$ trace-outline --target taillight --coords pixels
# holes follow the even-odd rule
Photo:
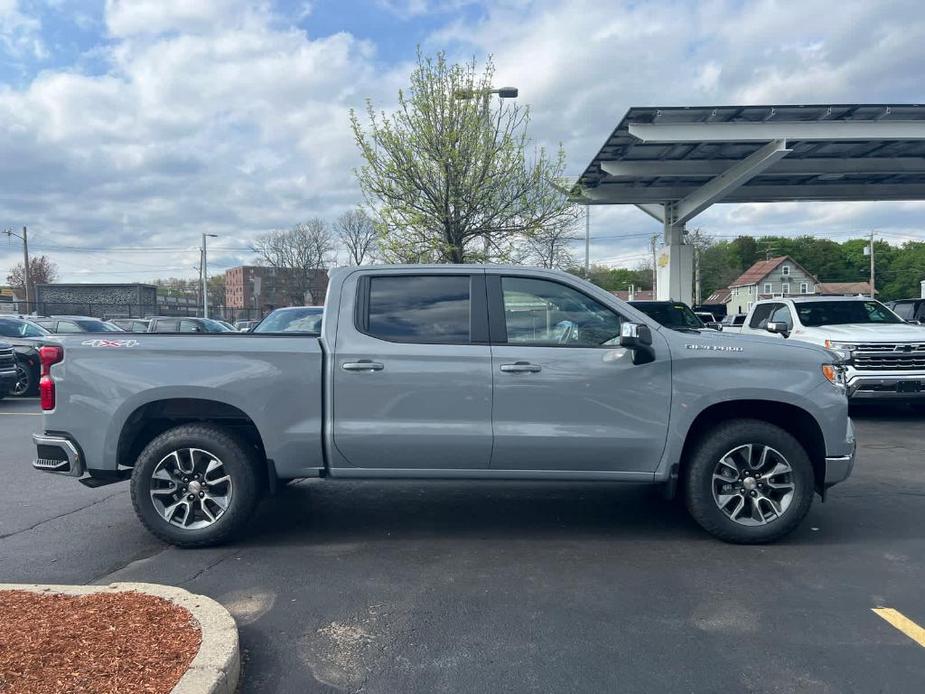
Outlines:
[[[41,363],[40,394],[40,402],[42,410],[48,411],[55,409],[55,384],[51,376],[50,367],[62,361],[64,353],[62,345],[44,345],[39,350],[39,354]]]

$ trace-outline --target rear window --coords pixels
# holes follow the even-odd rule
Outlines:
[[[369,278],[368,306],[363,327],[369,335],[389,341],[452,344],[465,344],[470,342],[470,276],[439,275],[435,276],[402,276]]]

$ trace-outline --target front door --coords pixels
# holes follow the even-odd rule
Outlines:
[[[345,282],[333,359],[333,399],[334,445],[339,458],[332,465],[369,469],[483,469],[489,466],[492,445],[491,424],[491,359],[488,339],[484,272],[466,273],[386,272]]]
[[[494,445],[491,469],[654,472],[666,442],[671,392],[670,367],[667,347],[657,331],[653,330],[655,361],[634,365],[631,351],[619,347],[621,315],[578,289],[558,281],[509,275],[487,274],[492,334],[493,406]]]

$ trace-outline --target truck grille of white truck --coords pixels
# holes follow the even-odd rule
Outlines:
[[[918,370],[925,371],[925,343],[894,343],[892,344],[858,344],[853,353],[853,360],[854,368],[858,370]]]

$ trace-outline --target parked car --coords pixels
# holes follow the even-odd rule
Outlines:
[[[0,316],[0,339],[12,345],[16,359],[17,378],[9,391],[9,395],[20,396],[32,395],[37,393],[40,373],[39,349],[45,342],[50,333],[40,326],[28,320],[11,316]]]
[[[233,325],[235,329],[241,332],[247,332],[251,330],[261,322],[258,320],[238,320],[240,321],[235,321]]]
[[[227,321],[219,319],[216,319],[216,323],[217,322],[224,326],[229,330],[227,331],[236,332],[237,330],[233,324],[232,324]]]
[[[16,383],[17,377],[16,357],[12,345],[7,342],[0,341],[0,400],[10,393]]]
[[[662,325],[675,330],[701,330],[707,327],[701,319],[685,304],[681,302],[663,301],[629,301],[628,304],[641,311]]]
[[[51,316],[35,318],[34,322],[52,333],[59,334],[88,333],[117,332],[123,332],[121,328],[95,317],[79,316]]]
[[[919,298],[893,301],[886,304],[891,310],[904,320],[910,323],[925,324],[925,299]]]
[[[124,331],[139,333],[148,332],[150,320],[146,319],[130,318],[114,318],[107,321]]]
[[[726,332],[737,333],[741,332],[746,318],[746,314],[729,314],[724,316],[720,323],[721,330]]]
[[[218,321],[210,319],[194,317],[151,317],[148,329],[148,333],[221,333],[234,331]]]
[[[256,327],[252,328],[252,332],[259,333],[296,333],[320,335],[324,308],[320,306],[309,306],[305,307],[291,307],[276,309],[263,319]]]
[[[47,386],[42,390],[43,432],[35,435],[35,469],[80,477],[84,485],[97,486],[131,477],[132,498],[141,522],[156,536],[179,546],[203,546],[225,541],[246,527],[263,490],[289,479],[317,476],[331,481],[377,478],[600,480],[659,484],[669,498],[681,487],[689,510],[701,526],[722,540],[742,543],[771,542],[795,528],[808,512],[814,496],[851,474],[855,443],[838,355],[817,345],[785,346],[772,339],[729,337],[715,331],[672,331],[595,285],[558,270],[469,265],[344,267],[332,271],[321,335],[238,333],[214,336],[151,335],[144,340],[93,341],[64,336],[42,350]]]
[[[742,333],[761,335],[772,334],[789,342],[812,343],[838,351],[850,360],[846,372],[848,394],[851,399],[925,399],[925,327],[907,323],[880,302],[864,297],[826,297],[786,298],[757,301],[750,310]]]

